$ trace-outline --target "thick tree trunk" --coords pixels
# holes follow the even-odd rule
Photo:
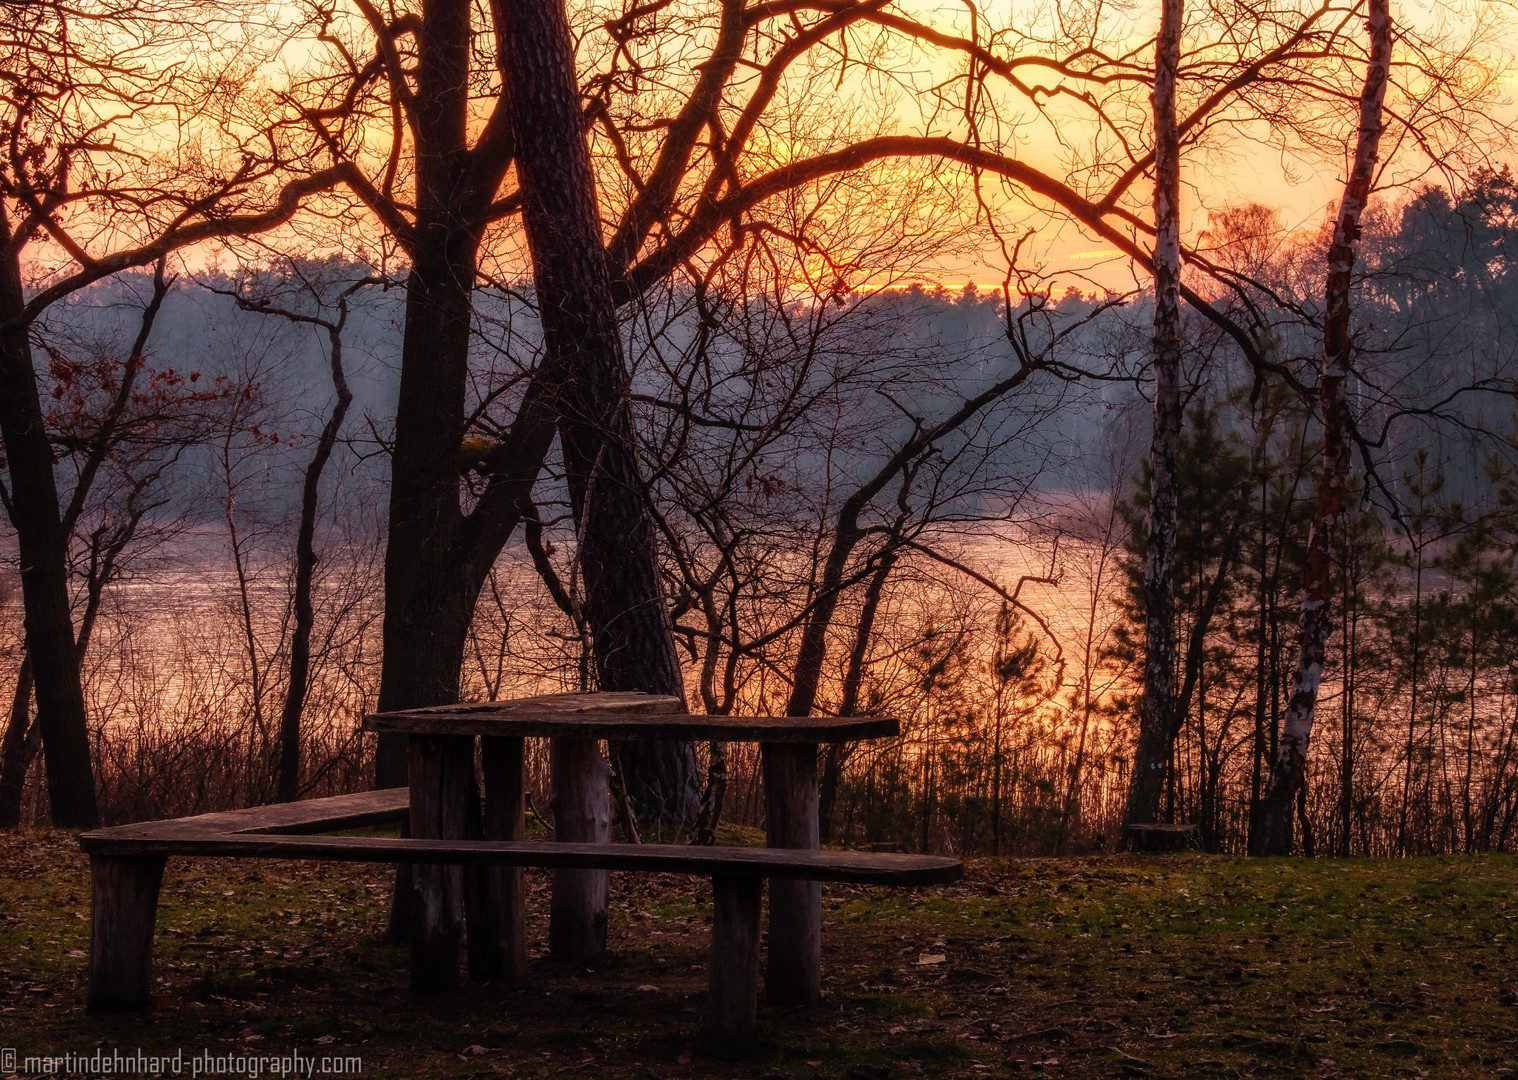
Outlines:
[[[417,266],[410,272],[400,397],[398,403],[385,574],[384,658],[378,706],[383,711],[451,703],[457,700],[462,659],[479,586],[456,557],[454,542],[460,526],[458,452],[462,437],[463,377],[467,364],[469,306],[467,286],[457,284],[458,274],[473,272],[472,251],[467,265]],[[406,782],[406,741],[381,738],[376,762],[377,786],[400,786]]]
[[[1156,143],[1154,205],[1156,236],[1153,260],[1155,288],[1153,343],[1154,391],[1149,520],[1144,582],[1145,618],[1145,662],[1139,733],[1131,775],[1125,825],[1157,822],[1175,724],[1175,610],[1173,564],[1177,525],[1176,446],[1181,428],[1180,375],[1181,349],[1180,329],[1179,148],[1175,98],[1184,0],[1163,0],[1156,50],[1155,84],[1152,99]]]
[[[382,630],[383,658],[377,708],[386,711],[451,703],[458,699],[460,669],[482,574],[459,556],[456,543],[464,518],[460,505],[459,449],[464,436],[471,307],[479,237],[465,183],[470,7],[468,0],[428,0],[423,6],[417,70],[417,136],[416,217],[403,330],[400,385],[396,411],[385,566],[385,605]],[[374,767],[377,788],[408,784],[408,744],[405,735],[381,734]],[[388,935],[396,942],[411,940],[419,912],[413,911],[412,869],[398,867]]]
[[[1333,623],[1331,600],[1333,563],[1347,502],[1346,491],[1350,461],[1349,433],[1351,421],[1346,393],[1350,351],[1350,291],[1362,216],[1370,195],[1383,125],[1383,106],[1392,50],[1392,26],[1388,0],[1369,0],[1370,50],[1366,77],[1360,99],[1360,122],[1353,163],[1341,202],[1329,253],[1325,297],[1324,339],[1319,391],[1323,428],[1323,460],[1309,539],[1298,633],[1298,657],[1280,742],[1262,805],[1262,823],[1252,855],[1289,855],[1293,838],[1293,811],[1300,801],[1318,691]]]
[[[32,661],[38,726],[42,740],[53,825],[68,828],[91,828],[100,823],[91,762],[88,729],[68,592],[67,535],[61,520],[52,449],[45,426],[27,326],[21,317],[25,304],[19,260],[11,245],[10,223],[0,215],[0,244],[9,252],[0,262],[0,423],[10,480],[10,514],[17,533],[27,648]]]
[[[479,236],[465,182],[470,6],[467,0],[429,0],[425,5],[417,71],[418,131],[417,220],[407,292],[399,399],[397,405],[385,574],[384,658],[378,708],[387,711],[456,702],[462,657],[479,584],[455,545],[464,518],[460,505],[459,449],[463,440],[471,308]],[[381,736],[376,765],[378,786],[399,786],[406,782],[406,740]]]
[[[517,166],[523,198],[523,219],[534,267],[534,283],[550,362],[561,373],[559,433],[578,533],[577,554],[585,590],[584,612],[590,627],[599,687],[604,690],[633,690],[684,696],[670,618],[659,577],[653,531],[647,515],[628,408],[627,379],[575,76],[573,43],[562,5],[558,0],[523,0],[503,6],[503,42],[517,138]],[[700,795],[694,748],[690,742],[657,741],[622,744],[617,755],[625,788],[641,819],[670,823],[693,821]]]

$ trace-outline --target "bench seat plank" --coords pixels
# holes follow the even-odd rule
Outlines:
[[[80,839],[85,851],[92,850],[88,845],[99,840],[119,841],[146,836],[180,835],[286,833],[320,832],[392,823],[406,820],[410,794],[405,786],[337,796],[173,819],[126,824],[84,833]]]
[[[453,708],[449,711],[419,710],[368,715],[363,722],[364,729],[376,732],[591,739],[661,739],[722,741],[817,743],[854,741],[894,737],[900,734],[900,721],[892,717],[736,717],[678,713],[662,714],[605,714],[546,711],[540,713],[474,706]]]
[[[695,874],[734,877],[784,878],[893,885],[947,884],[962,876],[963,864],[951,858],[894,853],[644,844],[584,844],[517,841],[464,841],[409,838],[278,835],[245,833],[201,834],[136,827],[140,831],[128,836],[115,829],[81,835],[81,847],[90,854],[210,856],[258,858],[301,858],[386,863],[462,863]]]

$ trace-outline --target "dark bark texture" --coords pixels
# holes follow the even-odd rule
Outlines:
[[[408,277],[400,389],[397,406],[385,575],[384,659],[378,708],[392,710],[456,702],[463,654],[476,599],[491,563],[517,521],[511,497],[501,498],[502,483],[466,518],[460,504],[459,450],[465,435],[465,405],[473,289],[485,214],[511,156],[495,139],[470,148],[467,143],[470,4],[465,0],[429,0],[423,5],[415,100],[417,152],[416,223],[410,234],[411,269]],[[552,428],[541,423],[524,423],[504,451],[529,491],[551,440]],[[376,768],[379,787],[405,783],[405,739],[381,737]],[[535,419],[530,400],[518,421]]]
[[[558,0],[524,0],[504,6],[502,30],[515,129],[524,225],[533,261],[535,286],[549,363],[561,373],[558,427],[578,536],[577,552],[599,689],[684,695],[669,613],[659,577],[654,536],[645,505],[628,408],[626,372],[575,76],[572,36]],[[623,744],[616,754],[625,788],[641,820],[671,823],[693,820],[701,794],[694,750],[690,742],[652,741]]]

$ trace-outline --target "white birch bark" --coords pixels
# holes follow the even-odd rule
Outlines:
[[[1156,235],[1153,264],[1155,290],[1152,358],[1154,390],[1149,516],[1144,585],[1146,619],[1144,679],[1139,734],[1134,756],[1125,824],[1152,823],[1157,820],[1169,757],[1175,697],[1174,670],[1176,655],[1173,564],[1177,527],[1176,447],[1181,427],[1180,380],[1181,346],[1180,334],[1179,141],[1176,113],[1176,94],[1184,0],[1163,0],[1156,46],[1155,78],[1152,100],[1155,134],[1155,184],[1153,201]]]
[[[1351,281],[1362,217],[1369,198],[1378,157],[1393,38],[1389,0],[1368,0],[1369,60],[1359,105],[1359,127],[1352,165],[1339,208],[1328,259],[1319,397],[1323,428],[1323,456],[1304,574],[1303,598],[1298,631],[1298,657],[1278,751],[1263,801],[1261,824],[1252,844],[1255,855],[1287,855],[1292,847],[1294,806],[1302,785],[1332,621],[1331,594],[1333,563],[1347,502],[1346,491],[1350,461],[1350,421],[1346,391],[1349,370]]]

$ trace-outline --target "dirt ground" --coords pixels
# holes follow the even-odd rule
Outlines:
[[[424,1000],[406,992],[406,953],[381,941],[390,886],[386,867],[171,859],[159,912],[154,1010],[142,1016],[88,1016],[83,1009],[89,906],[87,863],[67,833],[0,835],[0,1050],[15,1049],[14,1075],[25,1075],[26,1057],[120,1051],[129,1068],[179,1056],[180,1075],[280,1075],[297,1049],[313,1074],[403,1078],[572,1077],[650,1078],[729,1077],[869,1080],[921,1076],[1518,1076],[1518,858],[1494,857],[1380,861],[1251,861],[1201,856],[973,861],[963,882],[945,889],[824,888],[825,1001],[810,1010],[760,1010],[761,1037],[751,1047],[703,1048],[698,1039],[710,918],[710,884],[687,878],[613,875],[612,957],[593,969],[566,967],[545,958],[547,875],[532,874],[534,967],[524,986],[481,986]]]

